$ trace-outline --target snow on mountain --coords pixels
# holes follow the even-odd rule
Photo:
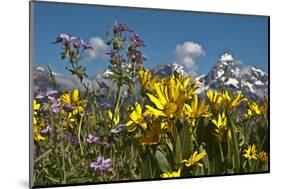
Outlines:
[[[198,88],[197,93],[203,93],[209,89],[218,90],[225,89],[237,92],[238,91],[242,91],[246,96],[254,98],[259,97],[268,96],[268,77],[267,73],[256,67],[250,66],[239,69],[235,59],[230,53],[226,53],[221,56],[217,62],[211,69],[208,73],[194,78],[198,84]],[[41,66],[37,66],[33,68],[34,91],[40,90],[44,90],[53,87],[53,81],[50,79],[48,71]],[[72,75],[67,76],[53,72],[54,77],[59,90],[64,91],[70,90],[74,88],[78,88],[84,91],[84,88],[77,77]],[[86,86],[87,84],[91,90],[93,86],[96,89],[108,90],[108,88],[100,86],[112,86],[112,81],[108,77],[113,74],[110,70],[106,69],[105,71],[101,72],[90,79],[86,79],[83,81]],[[154,74],[158,74],[160,77],[169,76],[173,74],[186,75],[184,67],[174,62],[170,64],[161,64],[153,68],[152,71]],[[100,91],[105,94],[109,91]]]
[[[237,66],[235,59],[230,53],[224,53],[210,71],[205,76],[201,76],[197,79],[200,87],[205,89],[198,92],[202,92],[209,89],[214,89],[218,90],[222,89],[226,89],[234,91],[242,91],[247,96],[252,97],[256,97],[256,96],[260,97],[268,95],[268,75],[263,71],[253,66],[245,67],[240,70]]]

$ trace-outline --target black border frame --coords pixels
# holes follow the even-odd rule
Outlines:
[[[85,186],[105,184],[126,183],[130,183],[152,181],[179,180],[193,178],[202,178],[219,177],[230,176],[249,175],[266,174],[270,174],[270,166],[271,168],[270,159],[270,125],[271,121],[270,116],[270,15],[246,14],[233,13],[215,12],[199,11],[185,10],[169,9],[159,8],[137,7],[131,6],[109,5],[94,4],[84,3],[60,2],[52,1],[30,0],[29,3],[29,188],[45,188],[60,187],[81,186]],[[225,15],[240,16],[263,17],[267,18],[268,25],[267,26],[268,32],[267,36],[268,42],[268,76],[268,124],[269,122],[268,129],[268,171],[260,172],[244,173],[222,174],[207,175],[186,177],[170,178],[143,179],[127,180],[114,181],[98,182],[88,183],[66,184],[42,185],[38,185],[34,186],[32,181],[33,177],[33,163],[34,159],[32,155],[33,153],[33,128],[32,130],[33,122],[33,110],[32,83],[33,79],[32,77],[33,49],[33,18],[33,10],[32,3],[37,3],[54,4],[87,6],[100,7],[104,7],[128,9],[154,10],[162,11],[181,12],[197,13],[206,14]]]

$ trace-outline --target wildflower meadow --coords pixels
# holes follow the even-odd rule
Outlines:
[[[259,99],[248,98],[243,92],[230,90],[223,88],[219,90],[208,90],[199,94],[200,86],[191,76],[175,73],[165,76],[158,75],[146,67],[145,63],[146,59],[142,52],[146,45],[144,40],[125,24],[115,23],[107,34],[108,58],[108,68],[110,72],[107,79],[111,81],[111,87],[101,82],[99,88],[85,84],[84,79],[88,77],[87,66],[81,63],[86,51],[95,51],[95,47],[78,37],[62,33],[54,37],[53,46],[57,47],[57,54],[61,60],[58,64],[64,64],[67,71],[81,82],[83,89],[75,88],[69,91],[61,91],[57,88],[55,78],[50,67],[49,76],[53,82],[53,88],[35,92],[33,99],[33,136],[34,140],[33,151],[34,160],[33,181],[35,186],[41,186],[84,183],[98,183],[118,181],[160,179],[180,177],[185,178],[214,175],[224,175],[269,172],[269,131],[268,96]],[[108,87],[109,91],[106,95],[99,94],[100,88]]]

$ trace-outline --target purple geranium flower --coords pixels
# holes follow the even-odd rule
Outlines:
[[[110,132],[114,134],[120,133],[120,132],[126,128],[126,125],[122,124],[118,124],[115,128],[111,129],[111,131]]]
[[[53,97],[51,98],[49,98],[51,102],[51,104],[50,108],[51,112],[56,113],[60,112],[59,111],[60,105],[61,107],[60,100],[61,99],[57,99]]]
[[[135,54],[132,55],[132,62],[136,62],[142,64],[146,59],[140,51],[135,51]]]
[[[71,43],[72,43],[74,48],[80,48],[80,41],[77,37],[71,36],[70,39]]]
[[[111,109],[112,107],[112,105],[108,103],[104,103],[100,104],[100,107],[106,109]]]
[[[80,39],[81,43],[83,47],[83,48],[87,50],[88,49],[93,50],[93,47],[87,43],[84,42],[84,40]]]
[[[137,46],[145,46],[144,41],[140,39],[138,35],[134,34],[131,36],[131,41]]]
[[[52,43],[60,43],[64,41],[65,40],[66,41],[70,41],[70,36],[67,34],[61,33],[63,34],[61,34],[57,36],[55,41]]]
[[[100,142],[100,136],[97,132],[96,134],[89,134],[87,139],[86,140],[88,143],[93,144],[91,143],[99,144]]]
[[[104,145],[109,143],[102,141],[101,142],[100,134],[98,133],[94,133],[96,134],[89,134],[87,139],[86,140],[89,144],[93,144],[91,143],[97,144]]]
[[[70,104],[63,104],[61,105],[64,110],[68,112],[73,112],[71,111],[75,110],[75,107]]]
[[[98,156],[95,162],[92,162],[90,165],[90,167],[94,169],[94,170],[103,174],[106,174],[111,171],[112,167],[112,162],[111,158],[109,158],[105,159],[104,156]]]
[[[40,91],[38,94],[38,95],[35,96],[35,99],[42,99],[46,97],[50,99],[52,98],[49,98],[58,93],[58,91],[57,90],[53,90],[49,89],[45,92]]]
[[[48,132],[52,129],[51,128],[48,124],[44,129],[40,130],[39,133],[45,135],[48,133],[50,133]]]
[[[133,32],[133,30],[132,30],[125,24],[117,24],[114,28],[114,29],[116,33],[119,32],[128,31],[129,32]]]

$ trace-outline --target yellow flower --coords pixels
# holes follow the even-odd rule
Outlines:
[[[258,156],[257,154],[256,147],[255,145],[250,146],[252,145],[248,146],[248,149],[245,149],[244,152],[243,156],[247,159],[250,160],[252,159],[257,160]]]
[[[66,118],[63,122],[63,126],[65,127],[69,126],[73,129],[74,125],[78,119],[79,114],[84,112],[85,110],[85,106],[86,106],[85,102],[80,100],[79,95],[79,91],[78,89],[74,89],[74,90],[68,93],[66,93],[62,94],[60,98],[61,104],[66,105],[68,105],[73,108],[73,110],[69,112],[66,112],[66,111],[62,109],[61,112]]]
[[[155,84],[158,78],[158,76],[152,74],[152,72],[148,70],[142,69],[139,72],[139,79],[140,83],[142,86],[143,87],[149,90],[153,89],[154,85],[154,82]]]
[[[246,111],[247,111],[246,114],[246,118],[258,115],[261,115],[261,109],[258,103],[259,102],[253,101],[252,102],[248,100],[247,104],[248,108]]]
[[[114,125],[117,126],[119,124],[120,118],[118,110],[117,111],[114,118],[113,118],[113,114],[109,109],[108,114],[111,121],[113,119]]]
[[[263,100],[261,107],[260,105],[260,110],[262,115],[267,115],[268,113],[268,101],[267,97],[264,97]]]
[[[150,115],[172,118],[181,115],[183,107],[184,102],[191,97],[186,93],[186,92],[182,90],[182,84],[172,75],[170,79],[166,85],[159,83],[154,84],[154,87],[156,91],[157,95],[155,96],[151,94],[147,93],[147,95],[151,101],[152,102],[153,102],[156,107],[156,108],[153,107],[149,105],[146,105],[147,111],[146,109],[145,115]]]
[[[221,96],[219,95],[217,91],[208,90],[206,94],[210,103],[215,110],[219,109],[222,103],[222,99],[223,100]]]
[[[258,153],[258,158],[262,163],[266,163],[268,159],[268,156],[266,152],[262,151]]]
[[[209,111],[209,106],[205,104],[205,102],[203,99],[202,101],[198,103],[198,95],[196,94],[194,94],[193,99],[191,103],[191,107],[189,104],[184,104],[184,112],[187,117],[188,121],[193,125],[191,126],[195,126],[195,121],[200,117],[210,117],[211,113]]]
[[[67,105],[71,105],[75,108],[72,112],[73,115],[77,115],[76,114],[84,112],[85,102],[84,102],[79,99],[79,90],[77,89],[75,89],[69,93],[62,94],[61,98],[60,96],[61,103]]]
[[[145,136],[139,139],[139,143],[145,145],[154,145],[159,143],[161,139],[163,132],[164,134],[167,128],[168,127],[166,122],[160,122],[156,120],[153,120],[151,123],[150,127],[146,130]]]
[[[207,153],[204,151],[200,153],[197,152],[199,151],[195,151],[190,157],[188,160],[183,160],[179,163],[185,163],[185,166],[188,167],[189,167],[197,165],[200,167],[203,167],[203,164],[199,162]]]
[[[230,96],[228,92],[229,91],[223,91],[221,95],[222,95],[223,102],[226,108],[229,108],[227,109],[232,110],[239,105],[244,101],[245,101],[244,95],[240,92],[238,92],[236,96]]]
[[[40,108],[41,104],[37,103],[37,102],[34,98],[33,103],[33,107],[34,115],[37,115],[37,112]]]
[[[180,169],[177,171],[171,172],[167,172],[160,175],[161,178],[167,178],[180,177],[181,171],[181,169]]]
[[[39,131],[40,131],[40,129],[45,127],[45,126],[44,122],[39,120],[38,117],[38,112],[36,112],[40,109],[41,105],[42,104],[37,103],[37,102],[34,98],[33,103],[33,126],[34,136],[34,140],[38,142],[42,140],[46,140],[46,138],[41,135]]]
[[[226,129],[227,123],[227,116],[226,118],[225,113],[224,111],[221,115],[219,112],[218,116],[218,120],[214,119],[211,119],[212,122],[216,127],[214,131],[214,135],[218,137],[219,139],[220,140],[221,140]]]
[[[144,117],[141,105],[137,102],[136,101],[134,109],[133,110],[129,116],[130,117],[130,121],[128,121],[126,125],[131,127],[130,128],[129,131],[133,131],[138,127],[136,126],[140,126],[144,129],[146,129],[147,125],[144,119]]]
[[[37,143],[38,142],[42,140],[46,140],[46,138],[41,135],[39,131],[41,131],[39,130],[45,127],[45,126],[44,122],[40,120],[36,117],[34,117],[33,122],[34,139]]]

